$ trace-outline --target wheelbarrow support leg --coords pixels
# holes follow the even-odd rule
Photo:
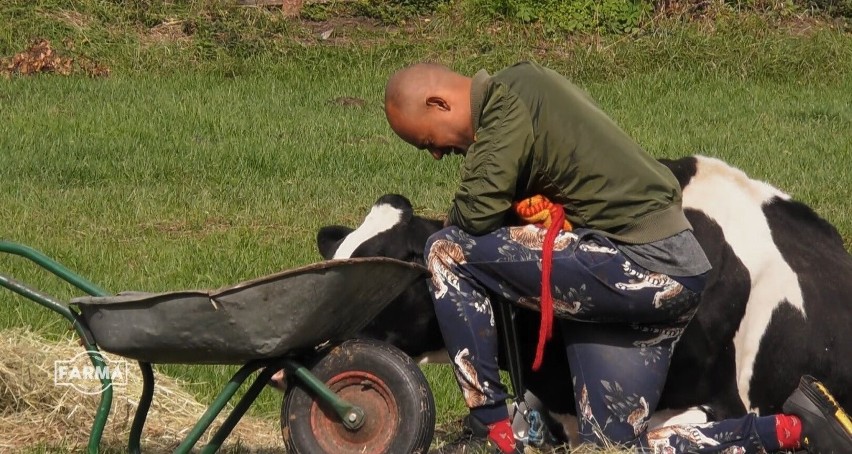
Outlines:
[[[176,454],[188,454],[225,406],[248,377],[253,372],[264,365],[261,361],[254,361],[246,364],[237,371],[207,410],[202,416],[182,443],[175,451]]]
[[[227,418],[213,436],[210,441],[201,452],[203,454],[211,454],[217,452],[234,428],[257,398],[261,392],[267,385],[272,376],[281,367],[266,366],[258,375],[250,387],[234,408]]]
[[[154,378],[152,364],[144,362],[139,362],[139,366],[143,377],[143,388],[131,428],[128,445],[128,452],[132,454],[141,454],[141,445],[140,441],[146,419],[152,402],[154,390]]]

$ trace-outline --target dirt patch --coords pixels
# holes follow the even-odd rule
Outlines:
[[[337,105],[342,107],[355,108],[362,108],[367,105],[367,101],[361,98],[348,96],[343,96],[332,99],[328,101],[330,104]]]
[[[50,16],[66,24],[78,29],[88,28],[93,21],[91,17],[83,14],[77,11],[69,10],[62,10]]]
[[[382,24],[379,20],[362,17],[346,17],[331,17],[326,20],[316,21],[301,19],[296,19],[296,23],[301,26],[301,33],[294,37],[301,45],[315,45],[348,46],[355,44],[365,47],[377,45],[383,45],[393,41],[401,36],[410,36],[416,33],[423,34],[412,22],[418,20],[422,23],[429,19],[416,19],[402,26]]]
[[[189,42],[194,32],[194,25],[182,20],[174,19],[168,19],[157,25],[148,29],[139,30],[140,42],[144,45],[158,44],[181,43]]]
[[[804,15],[797,15],[781,22],[779,26],[782,30],[786,31],[789,35],[803,37],[809,37],[820,31],[834,28],[840,30],[844,28],[844,24],[841,20],[833,21],[828,21],[821,19]]]

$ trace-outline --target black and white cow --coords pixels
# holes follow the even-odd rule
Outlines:
[[[682,184],[685,211],[713,267],[699,310],[676,348],[658,412],[699,407],[705,408],[675,422],[702,422],[709,414],[714,420],[738,416],[750,410],[765,414],[777,413],[802,374],[811,374],[824,381],[845,408],[852,408],[852,276],[852,258],[835,228],[808,207],[768,184],[748,178],[746,174],[717,159],[699,156],[664,161]],[[334,225],[320,229],[316,240],[322,257],[385,256],[422,263],[425,240],[442,226],[440,222],[414,216],[410,202],[400,195],[386,195],[379,199],[358,229]],[[365,329],[364,335],[391,342],[413,357],[435,358],[429,355],[444,348],[425,282],[416,284],[396,300]],[[574,400],[565,381],[568,367],[557,329],[548,347],[542,368],[536,374],[528,370],[525,383],[553,415],[574,413]],[[518,311],[522,361],[531,364],[538,331],[539,314],[529,311]]]
[[[414,215],[412,206],[406,198],[398,195],[386,195],[378,199],[358,229],[336,225],[321,228],[317,236],[317,245],[322,256],[327,259],[340,259],[354,257],[386,257],[423,264],[425,243],[429,236],[443,227],[441,221],[422,218]],[[414,358],[422,358],[433,352],[440,352],[445,346],[433,311],[425,280],[408,288],[382,311],[361,331],[360,335],[385,341],[397,347]]]

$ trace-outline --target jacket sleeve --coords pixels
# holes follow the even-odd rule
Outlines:
[[[476,235],[488,233],[502,226],[515,196],[519,172],[528,157],[533,140],[532,122],[526,106],[514,95],[504,88],[502,93],[495,92],[483,110],[483,115],[476,133],[476,141],[467,151],[460,185],[449,212],[449,222],[467,232]]]

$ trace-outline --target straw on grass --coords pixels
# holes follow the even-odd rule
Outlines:
[[[72,358],[83,350],[75,338],[53,343],[33,332],[23,329],[12,329],[0,332],[0,453],[39,450],[74,452],[84,451],[100,399],[99,395],[88,395],[66,386],[57,386],[54,382],[54,361]],[[207,408],[183,389],[180,382],[157,371],[154,399],[144,428],[142,446],[145,453],[172,452]],[[134,362],[129,362],[127,384],[123,386],[114,386],[112,408],[101,445],[109,450],[112,446],[119,452],[125,447],[142,388],[142,378]],[[276,421],[264,420],[246,414],[226,442],[225,452],[257,453],[264,452],[283,452],[283,444]],[[201,446],[229,412],[227,407],[196,446]]]

